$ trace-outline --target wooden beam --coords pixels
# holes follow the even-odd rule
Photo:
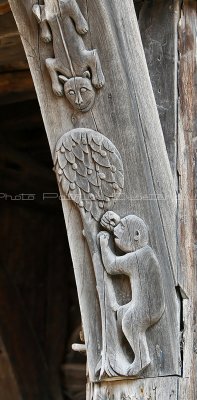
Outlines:
[[[178,280],[181,287],[186,295],[182,302],[183,321],[182,328],[183,358],[183,376],[185,379],[179,382],[180,390],[180,396],[190,399],[196,398],[196,375],[197,371],[195,367],[196,355],[195,349],[196,331],[196,307],[197,303],[196,286],[196,264],[194,248],[195,236],[196,236],[195,199],[195,147],[193,144],[193,139],[196,135],[197,130],[196,109],[196,52],[197,2],[192,0],[185,0],[181,3],[179,27],[178,31],[179,37],[179,63],[178,86],[179,95],[178,104],[178,157],[177,162],[178,184],[178,226],[180,259]]]
[[[94,69],[95,59],[90,66],[97,87],[104,85],[103,90],[95,89],[95,104],[91,111],[82,113],[73,103],[74,110],[65,97],[59,98],[53,93],[50,78],[45,66],[47,56],[47,65],[52,78],[57,79],[50,68],[53,51],[45,42],[51,39],[42,8],[34,8],[34,17],[29,3],[19,8],[16,0],[9,0],[21,33],[39,99],[52,153],[54,155],[57,141],[66,132],[72,129],[84,127],[96,131],[95,136],[100,132],[112,141],[120,153],[123,160],[125,177],[125,185],[123,197],[116,205],[116,211],[121,217],[134,214],[142,218],[149,225],[151,245],[159,258],[165,295],[166,311],[156,326],[149,330],[148,337],[152,362],[142,375],[148,378],[154,376],[179,374],[179,329],[177,317],[176,276],[176,234],[175,230],[176,210],[176,196],[162,132],[141,42],[134,7],[130,0],[126,0],[123,8],[119,8],[119,0],[114,1],[112,6],[107,0],[88,2],[82,0],[78,2],[82,12],[88,22],[91,35],[84,39],[83,46],[98,50],[106,81],[105,86],[99,62],[97,57],[97,70]],[[90,381],[99,381],[99,373],[96,377],[96,369],[99,363],[102,350],[104,334],[110,336],[109,332],[100,330],[101,320],[99,309],[96,279],[103,276],[104,266],[99,276],[95,277],[97,265],[93,270],[87,245],[82,234],[82,220],[78,211],[66,198],[63,205],[70,243],[80,300],[87,350]],[[72,45],[70,49],[70,56],[66,51],[66,45],[70,46],[72,42],[66,35],[64,45],[55,58],[67,55],[70,70],[74,71],[72,64],[73,62],[78,70],[81,66],[76,54],[72,55]],[[52,29],[53,1],[46,1],[46,9]],[[57,48],[55,42],[58,35],[58,18],[54,30],[54,52]],[[119,292],[123,293],[128,284],[124,279],[120,282]],[[61,94],[61,87],[58,81],[53,87],[54,92]],[[74,30],[73,34],[77,45],[82,40]],[[39,31],[46,44],[37,41]],[[128,368],[125,368],[124,378],[128,377]],[[94,58],[97,52],[88,52]],[[73,7],[77,7],[76,1],[72,1]],[[131,291],[127,290],[127,302]],[[115,319],[114,310],[110,315]],[[97,228],[90,230],[95,234]],[[68,2],[62,2],[61,7]],[[40,22],[38,27],[36,19]],[[100,70],[100,75],[95,78]],[[163,197],[165,192],[165,202]]]
[[[177,102],[178,90],[177,85],[178,63],[178,52],[177,48],[178,42],[179,1],[175,0],[150,0],[145,0],[140,11],[139,24],[144,50],[154,93],[159,114],[164,136],[170,162],[174,178],[176,183],[177,138]]]
[[[65,196],[62,202],[74,266],[83,322],[87,354],[90,389],[87,394],[88,398],[111,398],[144,397],[184,399],[183,395],[179,396],[178,386],[182,376],[179,339],[182,292],[177,290],[179,265],[177,261],[177,194],[172,175],[138,29],[133,3],[126,0],[121,8],[118,0],[113,1],[113,7],[107,0],[58,2],[54,0],[45,0],[45,8],[34,5],[34,20],[30,3],[24,3],[19,9],[17,0],[9,0],[18,24],[36,88],[60,185],[61,194]],[[150,246],[155,255],[154,261],[162,268],[160,277],[155,285],[146,277],[147,268],[142,269],[142,277],[136,280],[135,270],[139,271],[145,265],[140,261],[130,277],[136,253],[124,243],[120,248],[125,254],[121,257],[114,253],[108,244],[109,236],[115,247],[119,241],[113,225],[123,229],[127,224],[122,217],[130,217],[134,225],[133,213],[139,224],[145,221],[149,228]],[[118,169],[120,186],[110,185],[117,190],[122,186],[122,175],[124,171],[125,183],[123,195],[111,211],[113,218],[103,215],[102,207],[107,208],[101,195],[103,184],[95,198],[89,188],[91,183],[86,177],[94,172],[109,187],[106,173],[99,171],[97,163],[103,172],[104,166],[115,174]],[[159,304],[163,313],[152,326],[148,325],[146,338],[141,316],[149,304]],[[90,103],[87,102],[87,90],[77,91],[76,83],[89,79]],[[130,279],[113,280],[110,274],[128,275]],[[99,222],[91,210],[99,206]],[[108,163],[110,152],[117,157],[113,164]],[[134,241],[138,241],[142,231],[135,230]],[[83,187],[90,197],[80,198]],[[151,305],[146,313],[152,322]],[[88,22],[90,33],[81,38],[88,28],[84,16]],[[53,34],[53,49],[47,45]],[[78,187],[77,197],[70,192]],[[106,228],[104,235],[101,231],[99,223]],[[110,192],[108,203],[112,204],[111,195],[118,198]],[[147,228],[143,224],[146,240],[147,245]],[[92,206],[97,196],[101,200]],[[141,326],[140,334],[133,334]],[[73,205],[78,202],[80,210]],[[134,294],[136,287],[138,288],[136,298]],[[114,243],[113,231],[117,236]],[[124,348],[121,342],[127,340]],[[69,31],[64,36],[64,29]],[[89,64],[89,71],[84,70]],[[145,300],[144,293],[149,294]],[[92,158],[90,166],[89,154]],[[75,20],[76,26],[70,20]],[[61,72],[60,78],[56,72]]]

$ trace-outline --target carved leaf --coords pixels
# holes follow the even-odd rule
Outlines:
[[[108,139],[98,132],[89,129],[81,128],[77,128],[63,135],[57,143],[56,152],[56,160],[55,168],[60,184],[64,193],[76,204],[86,212],[91,214],[96,221],[99,221],[104,211],[111,208],[120,194],[124,183],[124,177],[122,161],[120,155],[115,147]]]
[[[92,152],[92,156],[96,163],[97,163],[102,166],[109,167],[110,167],[110,162],[108,158],[106,157],[104,157],[100,154],[94,151]]]
[[[85,178],[77,174],[76,177],[76,183],[79,187],[80,188],[85,192],[88,193],[90,192],[90,188],[89,183],[87,179],[88,178]]]
[[[87,169],[83,162],[79,160],[78,159],[77,167],[78,165],[78,170],[77,168],[78,174],[79,174],[85,177],[87,176]]]
[[[73,169],[72,165],[74,164],[67,164],[63,171],[66,178],[71,182],[75,182],[76,178],[76,171],[74,170]]]
[[[74,149],[72,149],[75,156],[77,158],[82,161],[84,161],[84,154],[80,146],[78,145],[74,147],[72,148]]]
[[[96,171],[92,171],[90,175],[90,172],[87,177],[89,182],[90,183],[95,186],[99,186],[97,175],[97,172]]]
[[[90,145],[93,150],[99,153],[101,149],[101,146],[97,144],[92,140],[91,139]]]
[[[71,137],[64,137],[64,139],[62,143],[65,148],[70,151],[72,150],[73,142]],[[60,145],[61,143],[61,138],[60,140]],[[59,150],[57,149],[56,149],[57,151]]]
[[[59,165],[62,169],[65,168],[66,164],[67,164],[67,160],[65,156],[65,154],[60,151],[58,153],[58,159]]]
[[[72,149],[71,151],[65,150],[65,156],[68,162],[73,164],[75,161],[75,156],[73,152],[72,153]]]
[[[111,198],[115,197],[115,192],[113,186],[114,185],[105,181],[103,181],[102,184],[102,191],[104,195],[104,196],[109,197],[113,197]]]
[[[66,179],[64,177],[61,182],[62,189],[65,194],[68,195],[69,191],[70,182]]]

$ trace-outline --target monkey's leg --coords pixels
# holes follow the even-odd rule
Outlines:
[[[55,95],[59,96],[63,96],[64,92],[63,91],[63,87],[59,80],[58,76],[58,72],[62,73],[63,74],[67,77],[71,76],[70,75],[69,70],[60,64],[59,64],[55,58],[50,58],[46,59],[46,65],[50,75],[52,83],[52,88]]]
[[[40,26],[41,32],[41,39],[46,43],[51,42],[52,40],[52,36],[49,25],[48,24],[45,15],[45,6],[41,5],[35,4],[32,9],[33,12]]]
[[[92,84],[97,88],[101,88],[104,86],[105,80],[102,70],[100,60],[98,55],[97,50],[93,49],[95,50],[90,51],[86,51],[84,52],[87,57],[88,61],[88,66],[91,70],[92,74]]]
[[[64,13],[68,16],[71,17],[75,24],[76,29],[79,34],[82,35],[88,32],[88,25],[84,17],[81,12],[76,0],[64,0],[60,1],[60,7],[63,12]]]
[[[122,330],[134,353],[135,357],[133,362],[128,370],[128,376],[134,376],[139,375],[140,372],[150,364],[150,360],[149,353],[145,332],[147,328],[147,324],[145,324],[143,320],[139,321],[139,315],[137,310],[130,309],[126,313],[123,318],[122,323]]]
[[[48,24],[47,21],[43,21],[40,23],[41,33],[41,37],[42,41],[45,41],[43,42],[48,43],[52,41],[52,35]]]

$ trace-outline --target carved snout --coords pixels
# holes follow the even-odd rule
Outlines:
[[[76,93],[76,95],[75,104],[80,105],[83,103],[83,100],[81,96],[80,92]]]

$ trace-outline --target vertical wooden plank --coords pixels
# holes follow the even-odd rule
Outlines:
[[[195,213],[194,206],[194,169],[192,136],[194,136],[196,130],[195,95],[195,84],[196,30],[196,1],[185,1],[180,5],[175,1],[146,1],[141,11],[139,20],[142,38],[151,79],[169,156],[175,179],[177,175],[178,217],[178,234],[177,239],[179,244],[178,271],[177,281],[183,290],[179,289],[180,307],[180,321],[183,373],[184,379],[179,379],[179,390],[178,399],[195,399],[194,386],[194,374],[195,370],[193,352],[193,335],[195,320],[194,312],[196,305],[195,294],[194,253],[194,217]],[[168,106],[165,111],[163,106],[165,102]]]
[[[177,102],[178,92],[177,83],[178,53],[177,49],[178,39],[179,4],[177,0],[145,0],[140,12],[139,23],[140,30],[148,68],[158,110],[170,162],[174,178],[176,183],[176,168],[177,146]]]
[[[182,335],[183,349],[183,377],[190,377],[180,381],[180,398],[196,399],[195,392],[195,385],[196,377],[194,339],[196,307],[196,277],[194,252],[195,230],[195,193],[194,164],[194,157],[193,138],[196,134],[196,112],[195,108],[196,100],[196,94],[195,90],[196,82],[196,51],[197,3],[193,0],[184,0],[181,5],[181,9],[179,25],[179,74],[178,79],[179,101],[178,116],[179,114],[178,129],[178,161],[177,165],[178,177],[178,233],[180,261],[179,263],[178,280],[187,298],[182,300],[183,306],[183,322],[182,327],[183,331]]]

